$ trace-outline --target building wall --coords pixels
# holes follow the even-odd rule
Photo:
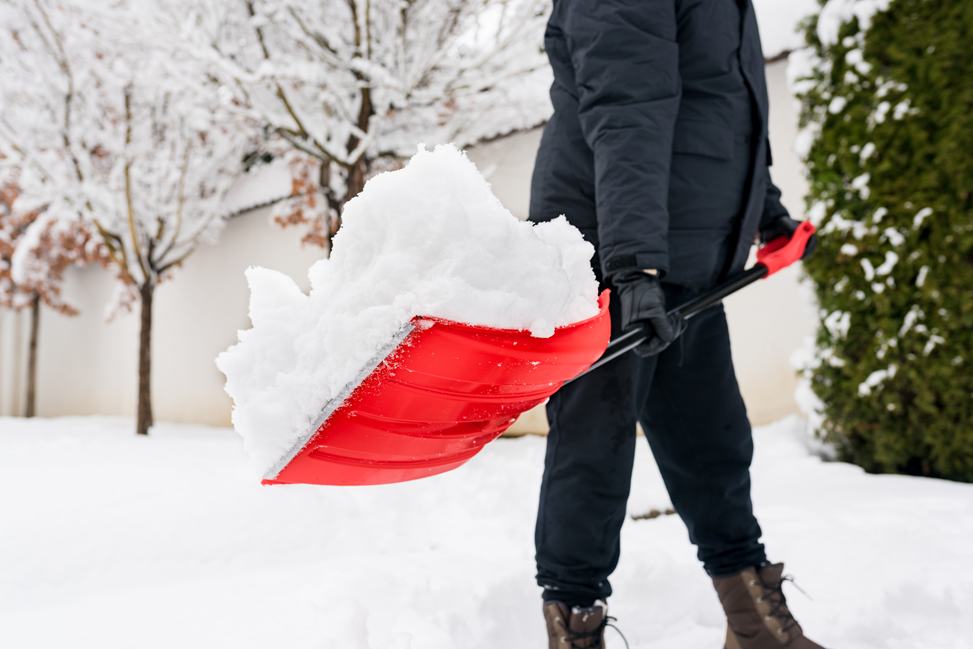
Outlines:
[[[15,312],[0,308],[0,415],[23,415],[25,392],[24,380],[27,369],[27,352],[29,337],[29,315],[25,312]]]
[[[299,233],[270,226],[266,207],[232,219],[217,247],[200,247],[157,292],[154,309],[152,385],[156,420],[229,426],[230,400],[222,390],[223,380],[213,361],[218,353],[236,341],[236,330],[249,327],[247,286],[243,271],[252,264],[279,270],[293,277],[304,290],[308,290],[307,269],[323,252],[299,245]],[[69,272],[65,292],[83,312],[72,319],[45,309],[42,313],[39,353],[38,414],[46,417],[74,414],[134,415],[137,373],[138,313],[118,315],[108,324],[102,314],[112,295],[114,281],[107,271],[93,268]],[[797,280],[797,269],[789,269],[726,301],[738,374],[753,423],[764,423],[796,411],[792,396],[796,381],[787,358],[813,330],[813,322]],[[490,180],[498,197],[517,217],[526,218],[531,172],[541,133],[538,129],[481,145],[470,151],[470,157]],[[771,138],[774,148],[773,176],[784,192],[785,205],[799,217],[805,186],[799,164],[789,148],[796,132],[796,113],[784,80],[784,63],[767,66],[772,108]],[[22,415],[27,323],[25,314],[0,313],[0,415]],[[539,433],[547,428],[541,411],[523,416],[516,429]]]
[[[269,224],[267,207],[232,219],[217,246],[201,246],[174,274],[173,278],[158,287],[154,303],[152,386],[155,418],[165,421],[229,425],[231,401],[222,389],[223,377],[214,364],[215,356],[236,341],[236,331],[249,327],[248,308],[249,293],[244,272],[250,264],[273,268],[291,275],[303,289],[308,291],[307,268],[323,255],[321,249],[300,247],[298,231],[283,231]],[[122,313],[106,323],[103,315],[114,289],[115,279],[102,268],[69,271],[64,291],[82,311],[72,319],[43,308],[38,359],[38,415],[48,417],[73,414],[134,415],[137,385],[139,313]],[[25,354],[27,320],[13,324],[11,313],[0,320],[0,415],[22,415],[22,388],[8,379],[8,354]]]

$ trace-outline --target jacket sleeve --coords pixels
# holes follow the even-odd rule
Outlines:
[[[579,119],[584,138],[593,152],[600,255],[605,274],[628,268],[668,270],[668,196],[673,134],[681,96],[675,0],[556,0],[552,22],[559,26],[578,88]]]
[[[762,168],[764,169],[766,190],[763,208],[760,221],[759,230],[761,230],[778,218],[789,216],[789,211],[781,204],[781,191],[774,185],[769,172],[769,165]],[[768,164],[770,161],[769,144],[768,142]]]

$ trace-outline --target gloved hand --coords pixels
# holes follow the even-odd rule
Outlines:
[[[760,230],[759,234],[761,243],[765,244],[781,236],[786,236],[789,240],[801,223],[787,216],[781,216],[770,223]],[[818,239],[816,233],[810,237],[807,243],[801,259],[807,259],[814,251],[818,243]]]
[[[670,316],[666,315],[665,299],[658,276],[648,274],[641,270],[628,270],[617,273],[611,277],[612,282],[617,290],[621,308],[621,321],[622,331],[627,330],[641,322],[648,322],[654,332],[647,341],[633,350],[638,356],[647,357],[660,353],[684,331],[687,323],[684,318],[674,315]]]

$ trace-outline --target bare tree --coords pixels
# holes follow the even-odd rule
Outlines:
[[[45,206],[45,219],[68,222],[80,219],[99,237],[121,284],[116,307],[126,307],[138,300],[141,307],[137,433],[146,434],[153,422],[150,387],[152,311],[155,288],[203,242],[215,243],[224,225],[221,203],[241,170],[243,155],[251,146],[251,130],[238,113],[226,111],[206,85],[212,83],[198,63],[175,46],[179,36],[153,2],[131,0],[104,6],[79,0],[0,0],[0,72],[5,80],[0,92],[0,139],[20,167],[22,200]]]

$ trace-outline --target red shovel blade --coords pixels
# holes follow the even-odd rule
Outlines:
[[[414,318],[412,331],[327,417],[306,442],[279,471],[275,469],[262,484],[374,485],[407,481],[442,473],[461,466],[514,423],[518,415],[543,402],[567,380],[577,376],[602,355],[609,341],[608,290],[599,297],[599,315],[559,329],[549,338],[534,338],[527,332],[476,327],[432,318]]]

